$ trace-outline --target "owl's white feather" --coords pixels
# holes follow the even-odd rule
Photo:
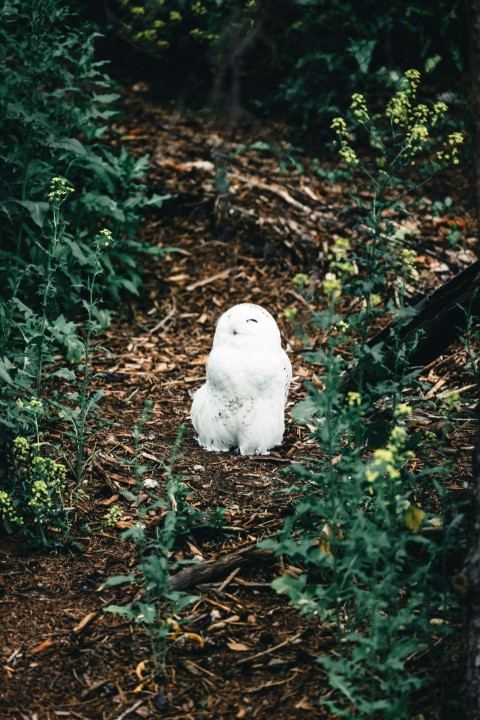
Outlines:
[[[281,444],[285,430],[284,413],[292,372],[290,360],[282,347],[279,329],[272,315],[265,309],[255,304],[243,303],[231,308],[222,315],[218,322],[206,368],[206,383],[194,394],[191,412],[192,421],[201,446],[212,451],[224,451],[237,448],[241,455],[265,455],[273,447]]]

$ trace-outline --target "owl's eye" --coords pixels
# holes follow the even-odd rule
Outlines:
[[[259,322],[255,319],[251,318],[252,319],[247,319],[246,323],[247,322],[253,322],[257,323]]]

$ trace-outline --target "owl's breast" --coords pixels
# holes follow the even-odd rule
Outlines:
[[[207,382],[214,393],[221,395],[226,399],[234,400],[261,397],[272,392],[272,388],[278,384],[282,370],[282,358],[279,352],[262,349],[258,351],[250,348],[246,349],[221,347],[211,351],[207,364]]]

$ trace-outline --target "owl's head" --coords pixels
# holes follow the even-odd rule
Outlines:
[[[276,322],[270,313],[258,304],[243,303],[234,306],[225,312],[218,321],[213,343],[213,347],[228,344],[239,347],[251,345],[256,346],[279,347],[281,343],[280,333]]]

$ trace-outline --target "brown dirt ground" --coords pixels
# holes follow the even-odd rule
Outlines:
[[[143,430],[143,458],[150,478],[165,479],[164,465],[180,424],[186,425],[181,458],[174,469],[192,490],[192,503],[203,510],[224,506],[229,530],[218,534],[199,533],[179,547],[177,557],[200,555],[208,561],[257,541],[280,528],[288,501],[271,493],[289,484],[282,472],[292,459],[313,451],[306,430],[289,423],[283,446],[264,459],[209,453],[198,446],[188,418],[192,391],[201,385],[216,318],[225,308],[244,300],[265,305],[278,320],[294,369],[289,409],[302,394],[304,381],[314,374],[301,358],[302,342],[282,312],[288,305],[304,306],[291,281],[296,272],[322,273],[327,241],[335,234],[360,238],[346,181],[316,176],[304,157],[305,175],[279,173],[278,159],[260,152],[238,155],[238,165],[229,168],[229,195],[222,197],[215,189],[212,158],[259,140],[275,144],[286,158],[290,152],[281,127],[263,128],[252,123],[234,131],[222,129],[222,123],[174,113],[149,101],[146,87],[139,83],[125,94],[125,118],[117,129],[134,153],[152,153],[150,180],[153,192],[175,194],[159,213],[151,213],[143,228],[144,241],[181,250],[147,266],[145,288],[132,309],[121,308],[101,343],[112,351],[113,358],[97,351],[93,368],[107,374],[97,381],[106,391],[101,414],[112,424],[99,430],[89,451],[96,450],[86,476],[85,492],[72,517],[74,535],[84,551],[32,552],[18,537],[0,538],[1,665],[0,720],[51,720],[64,717],[94,720],[158,717],[180,720],[194,718],[331,718],[321,702],[330,692],[323,672],[315,663],[316,657],[335,648],[329,628],[317,620],[303,618],[268,586],[282,569],[279,563],[244,567],[224,583],[224,578],[201,587],[201,600],[187,611],[191,619],[189,630],[204,637],[204,647],[181,636],[169,643],[166,677],[156,674],[150,662],[141,675],[138,664],[150,657],[149,639],[142,630],[101,609],[111,601],[128,602],[128,589],[102,587],[108,576],[128,572],[136,561],[133,546],[120,540],[121,528],[135,522],[134,510],[120,495],[133,484],[132,468],[119,460],[133,457],[132,431],[145,399],[154,400],[153,416]],[[438,219],[424,209],[397,222],[423,238],[419,277],[412,295],[438,284],[473,261],[474,225],[469,205],[470,189],[467,179],[447,176],[432,188],[430,200],[452,194],[456,213]],[[463,388],[472,383],[462,368],[465,352],[458,344],[423,372],[433,399],[448,388]],[[448,437],[457,470],[451,486],[461,492],[469,473],[474,424],[464,415]],[[440,717],[440,702],[434,680],[436,661],[431,657],[419,662],[419,673],[431,676],[415,710],[430,718]],[[115,501],[121,504],[125,514],[116,528],[102,526],[101,517]],[[455,223],[466,237],[463,252],[449,250],[447,235]],[[435,423],[435,417],[424,416],[414,419],[423,430]]]

